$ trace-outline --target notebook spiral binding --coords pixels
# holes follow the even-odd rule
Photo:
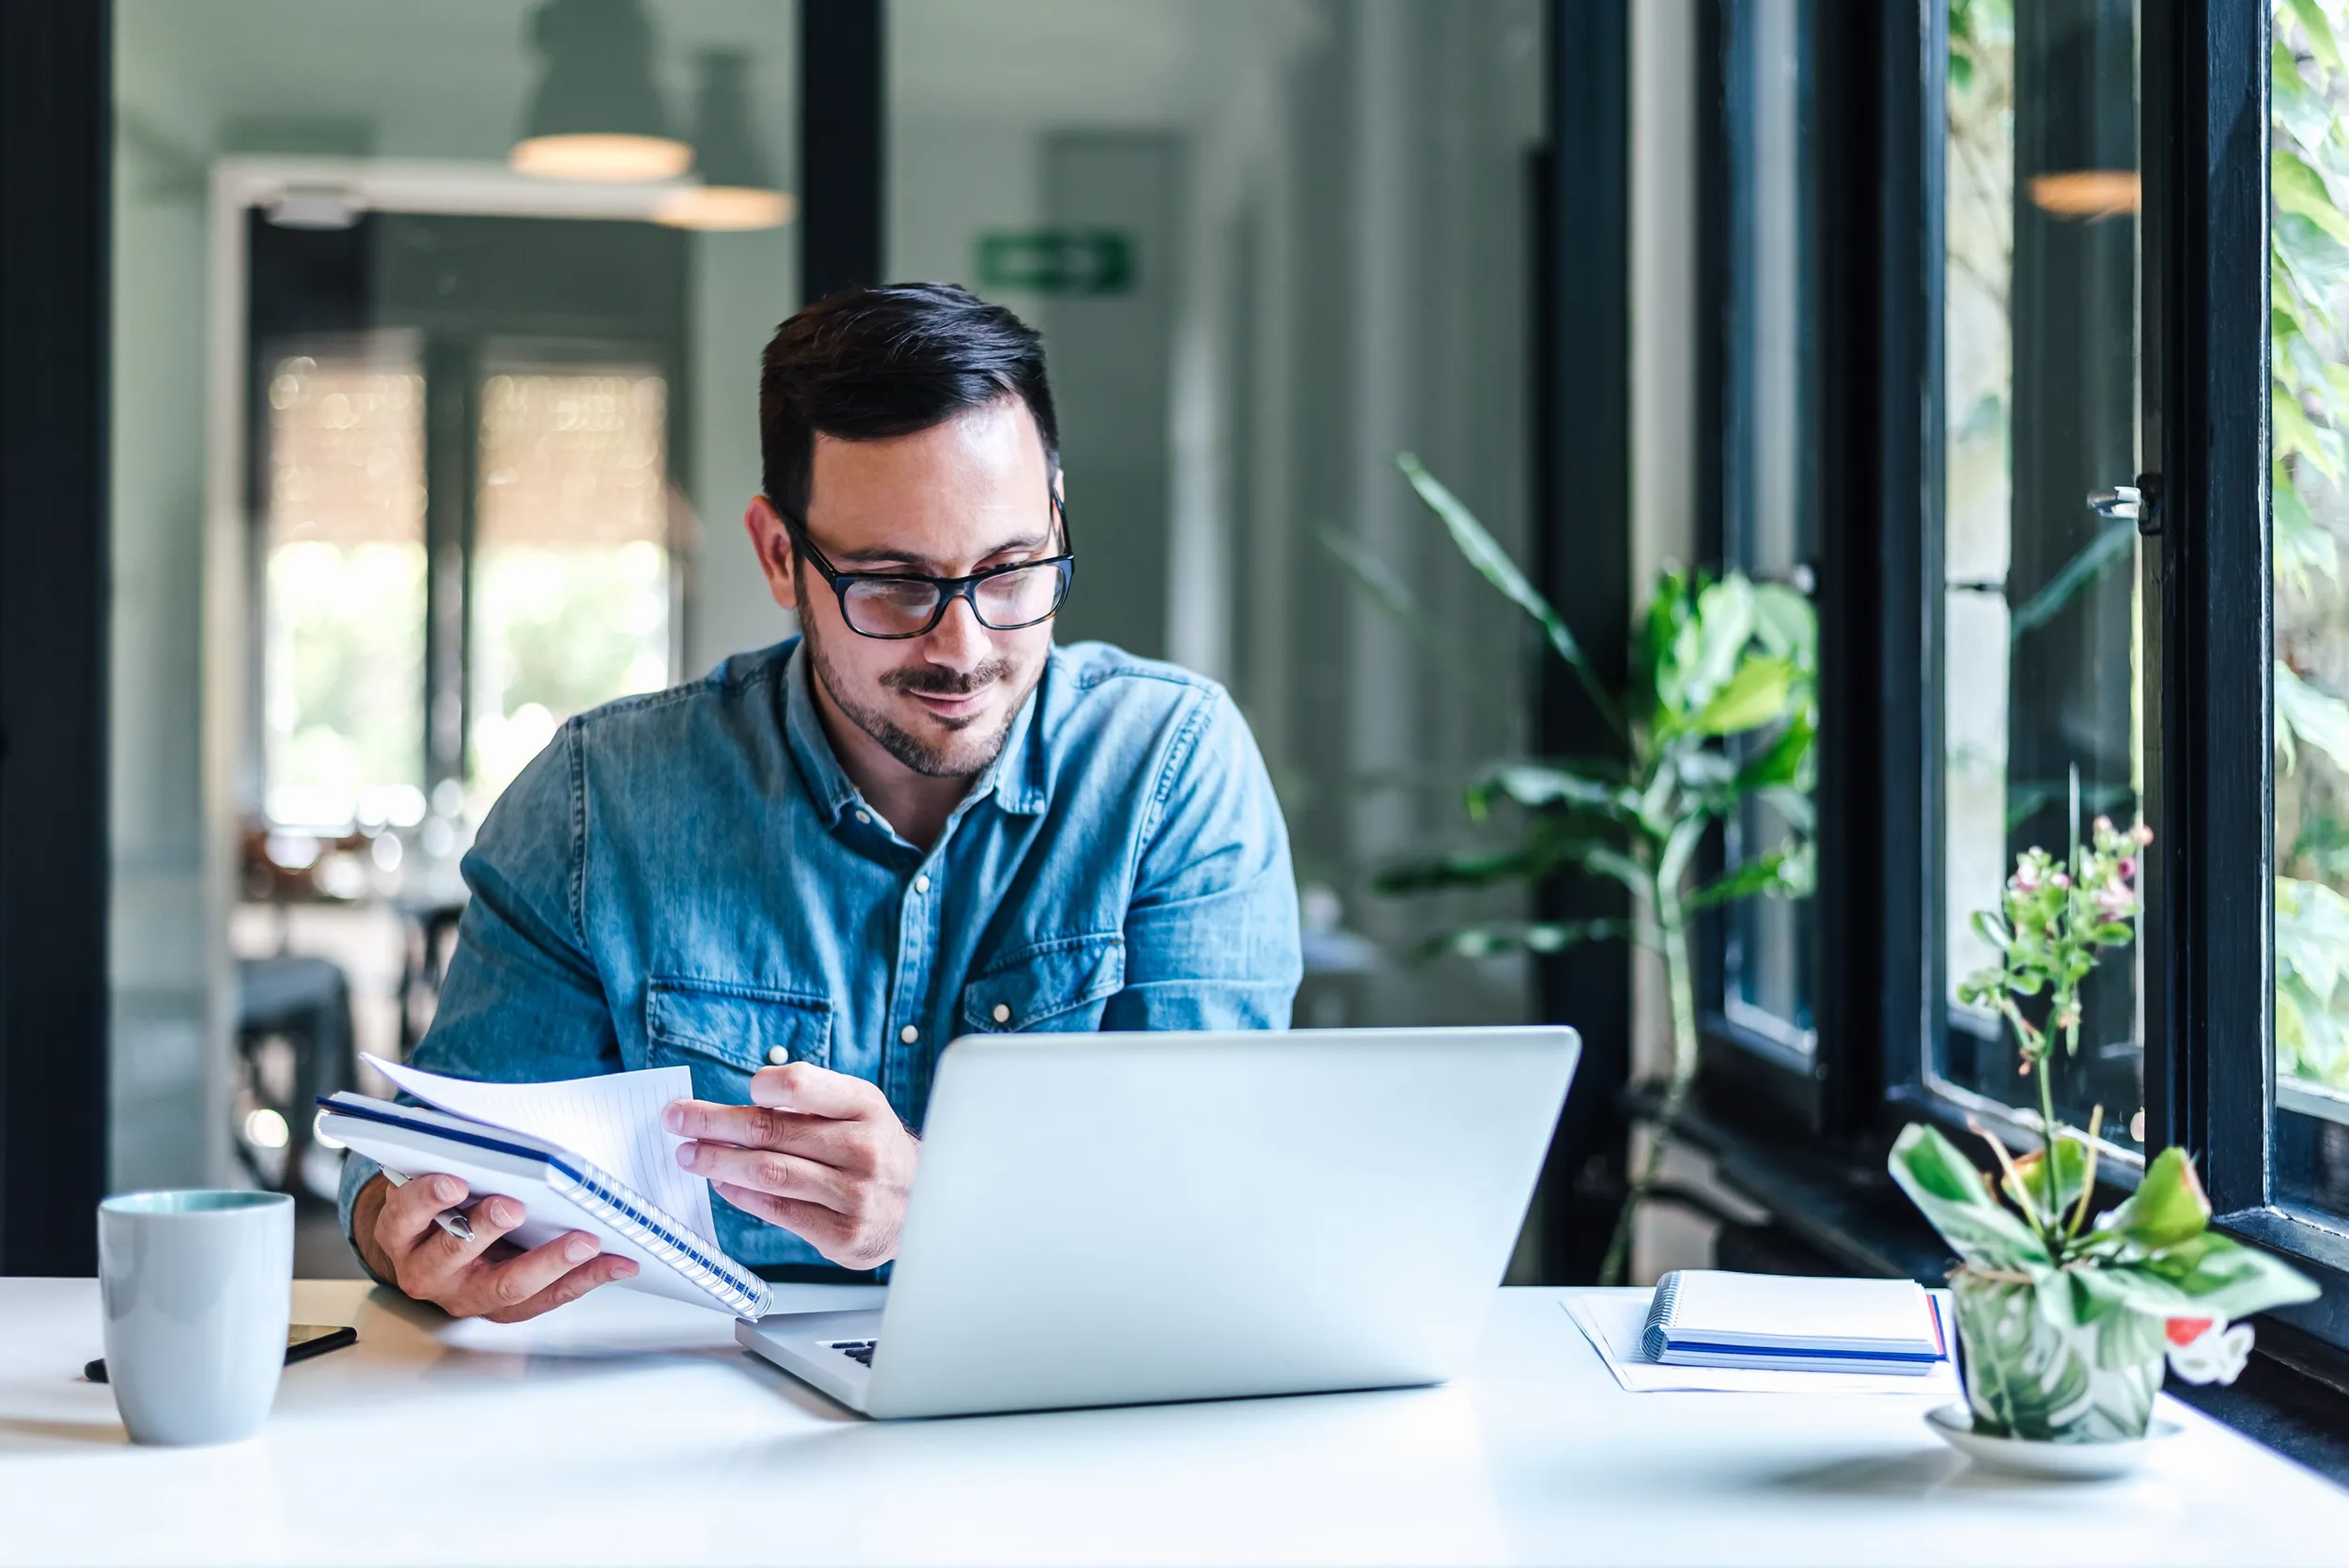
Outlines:
[[[614,1227],[724,1303],[739,1316],[755,1319],[769,1312],[772,1295],[767,1282],[714,1261],[703,1249],[648,1218],[631,1189],[603,1170],[583,1160],[577,1174],[555,1163],[549,1168],[576,1181],[579,1189],[598,1202]]]
[[[1668,1326],[1672,1318],[1680,1284],[1680,1271],[1674,1270],[1662,1275],[1656,1285],[1641,1341],[1642,1350],[1651,1361],[1659,1361],[1669,1348]]]

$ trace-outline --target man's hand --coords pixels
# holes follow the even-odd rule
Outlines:
[[[588,1232],[570,1232],[526,1252],[501,1238],[524,1221],[524,1205],[510,1197],[494,1196],[474,1206],[467,1217],[474,1239],[463,1241],[437,1226],[434,1216],[466,1198],[467,1186],[454,1175],[421,1175],[396,1188],[380,1174],[362,1189],[353,1208],[353,1233],[369,1265],[412,1298],[436,1304],[455,1317],[481,1316],[503,1324],[529,1319],[574,1299],[599,1285],[635,1275],[638,1265],[622,1255],[599,1255],[599,1240]]]
[[[708,1177],[728,1203],[805,1238],[827,1259],[847,1268],[872,1268],[894,1258],[918,1159],[919,1141],[906,1129],[878,1087],[864,1079],[797,1063],[757,1071],[751,1079],[751,1106],[727,1106],[695,1100],[675,1101],[666,1111],[666,1126],[691,1140],[677,1150],[680,1165]]]

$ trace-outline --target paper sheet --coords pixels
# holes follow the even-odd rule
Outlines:
[[[397,1086],[437,1109],[546,1140],[571,1151],[612,1173],[714,1247],[717,1243],[707,1179],[677,1165],[675,1150],[687,1140],[667,1130],[661,1118],[668,1103],[693,1096],[690,1070],[680,1065],[538,1083],[490,1083],[451,1078],[388,1062],[368,1053],[365,1059]]]
[[[1652,1293],[1578,1293],[1565,1297],[1561,1305],[1599,1354],[1620,1385],[1628,1391],[1742,1391],[1749,1392],[1937,1395],[1945,1399],[1962,1397],[1953,1363],[1945,1360],[1921,1376],[1887,1374],[1708,1368],[1663,1365],[1648,1360],[1641,1345]],[[1946,1343],[1955,1344],[1955,1327],[1947,1291],[1927,1292],[1940,1318]]]

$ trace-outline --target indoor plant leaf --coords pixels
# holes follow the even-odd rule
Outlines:
[[[2179,1148],[2163,1149],[2148,1165],[2135,1193],[2098,1221],[2098,1230],[2119,1235],[2136,1247],[2151,1252],[2177,1245],[2203,1234],[2211,1210],[2191,1163]]]
[[[1447,488],[1430,474],[1412,454],[1397,456],[1396,464],[1428,509],[1441,521],[1461,553],[1483,577],[1537,622],[1553,650],[1569,665],[1601,714],[1619,734],[1626,732],[1622,712],[1561,616],[1472,514]]]
[[[1935,1127],[1911,1123],[1899,1136],[1889,1158],[1890,1172],[1949,1245],[1967,1262],[2005,1269],[2048,1268],[2052,1262],[2044,1244],[2018,1217],[1999,1205],[1975,1167]]]
[[[2036,1149],[2015,1158],[2011,1171],[2000,1175],[1999,1188],[2016,1207],[2039,1217],[2043,1226],[2060,1226],[2077,1202],[2090,1178],[2091,1162],[2087,1143],[2076,1136],[2064,1135],[2057,1141],[2054,1167],[2057,1180],[2055,1208],[2046,1208],[2046,1153]]]

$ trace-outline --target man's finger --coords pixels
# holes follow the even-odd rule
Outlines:
[[[499,1309],[486,1314],[491,1321],[509,1323],[529,1319],[573,1300],[598,1286],[633,1277],[638,1269],[632,1260],[614,1254],[606,1254],[569,1270],[537,1294],[512,1307]]]
[[[432,1275],[444,1275],[462,1269],[526,1219],[524,1204],[507,1196],[493,1196],[473,1206],[465,1216],[471,1238],[452,1234],[437,1225],[418,1243],[412,1255]]]
[[[790,1232],[822,1248],[834,1244],[846,1234],[847,1223],[843,1216],[829,1207],[805,1201],[777,1196],[723,1183],[712,1183],[716,1191],[733,1205]]]
[[[712,1180],[777,1196],[795,1198],[836,1208],[843,1204],[846,1184],[840,1173],[831,1167],[793,1155],[768,1149],[745,1149],[723,1143],[688,1142],[678,1147],[679,1164]]]
[[[388,1189],[377,1216],[377,1240],[389,1251],[407,1251],[433,1229],[437,1214],[460,1203],[468,1193],[467,1186],[456,1176],[428,1173]]]
[[[820,1119],[759,1105],[727,1105],[691,1099],[672,1102],[664,1113],[664,1124],[670,1131],[693,1139],[718,1141],[748,1147],[780,1147],[793,1143],[804,1129],[830,1125]]]
[[[476,1265],[467,1294],[474,1311],[490,1317],[520,1307],[571,1270],[594,1259],[599,1248],[596,1237],[587,1232],[571,1232],[505,1262]]]
[[[888,1103],[877,1086],[867,1079],[821,1068],[802,1062],[760,1069],[750,1079],[752,1103],[806,1115],[838,1119],[861,1118],[888,1112]]]

